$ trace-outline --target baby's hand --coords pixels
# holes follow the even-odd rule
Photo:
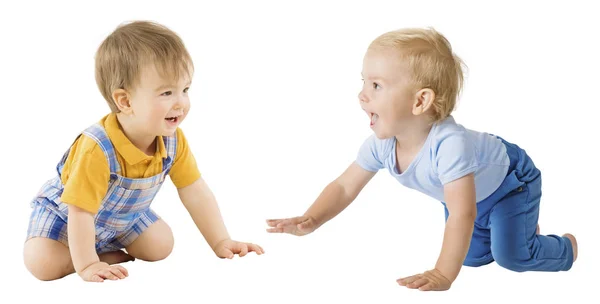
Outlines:
[[[123,267],[119,265],[110,265],[104,262],[97,262],[88,266],[81,271],[80,276],[84,281],[93,282],[102,282],[106,279],[112,280],[125,279],[128,275],[128,271]]]
[[[397,281],[401,286],[405,286],[412,289],[418,289],[422,291],[439,291],[448,290],[451,286],[451,282],[447,278],[443,276],[439,270],[433,269],[434,270],[427,271],[423,273],[408,277],[399,279]]]
[[[243,243],[227,239],[218,243],[213,249],[216,255],[221,258],[225,258],[232,259],[237,253],[241,258],[250,252],[254,252],[259,255],[263,254],[264,250],[258,245],[250,243]]]
[[[267,224],[273,228],[268,228],[266,232],[275,233],[287,233],[298,236],[302,236],[310,233],[317,229],[318,225],[316,221],[313,217],[307,216],[302,216],[298,217],[284,219],[273,219],[267,220]]]

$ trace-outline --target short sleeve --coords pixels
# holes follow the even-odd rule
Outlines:
[[[380,156],[382,155],[381,150],[381,144],[375,135],[370,135],[363,143],[360,148],[356,159],[356,163],[361,167],[367,171],[376,172],[384,168],[383,160]]]
[[[194,155],[193,155],[186,138],[182,130],[178,128],[176,133],[177,139],[177,146],[175,159],[170,171],[169,175],[175,187],[179,189],[190,185],[201,177]]]
[[[439,142],[435,158],[437,175],[443,185],[476,171],[478,166],[477,154],[475,146],[472,141],[469,140],[465,132],[451,134]]]
[[[110,171],[107,159],[101,148],[92,140],[82,135],[77,143],[73,145],[66,160],[61,177],[61,180],[64,185],[61,201],[67,204],[76,206],[93,214],[97,212],[107,192],[110,179]]]

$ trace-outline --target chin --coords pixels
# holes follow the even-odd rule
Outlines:
[[[174,131],[165,131],[161,132],[160,136],[167,137],[174,136],[176,134],[176,130],[172,130]]]
[[[374,134],[378,139],[383,140],[388,139],[394,136],[392,135],[390,135],[386,133],[382,132],[374,131]]]
[[[394,136],[389,136],[385,135],[387,136],[382,136],[375,134],[378,139],[380,140],[384,140],[392,138]]]

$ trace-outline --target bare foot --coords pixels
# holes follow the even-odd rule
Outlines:
[[[567,233],[562,236],[569,238],[570,242],[571,241],[573,249],[573,261],[574,263],[577,258],[578,254],[578,247],[576,239],[572,234],[568,233]]]
[[[133,261],[136,259],[135,258],[121,250],[117,250],[119,251],[114,251],[101,254],[99,257],[100,260],[109,264],[109,265],[122,263],[124,262]]]

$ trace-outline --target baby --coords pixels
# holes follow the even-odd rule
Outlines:
[[[85,281],[101,282],[107,279],[114,280],[126,278],[129,272],[120,263],[136,259],[155,261],[164,259],[172,252],[174,241],[171,229],[151,208],[151,203],[168,175],[176,187],[181,201],[209,245],[219,258],[233,258],[235,253],[242,257],[251,251],[262,255],[263,249],[258,245],[231,240],[222,219],[215,198],[199,172],[194,156],[179,125],[185,118],[190,108],[188,93],[194,68],[191,58],[182,41],[175,33],[159,24],[139,21],[121,25],[103,41],[96,53],[96,82],[112,112],[85,129],[77,138],[58,163],[56,176],[45,183],[31,203],[32,210],[24,248],[24,261],[28,270],[39,280],[54,280],[75,272]]]
[[[453,52],[450,44],[445,37],[433,29],[404,29],[386,33],[376,38],[370,45],[364,57],[362,74],[364,85],[358,97],[360,105],[370,118],[370,126],[374,133],[363,143],[354,162],[336,179],[329,184],[303,216],[285,219],[267,220],[269,233],[286,233],[301,236],[312,232],[345,209],[379,170],[386,169],[401,184],[442,202],[445,209],[446,220],[442,251],[433,269],[397,280],[400,285],[421,290],[447,290],[456,279],[463,265],[477,267],[493,262],[512,271],[565,271],[570,269],[577,256],[577,244],[574,235],[540,235],[537,226],[541,193],[541,172],[522,148],[497,136],[468,129],[457,123],[451,114],[463,84],[462,61]]]

